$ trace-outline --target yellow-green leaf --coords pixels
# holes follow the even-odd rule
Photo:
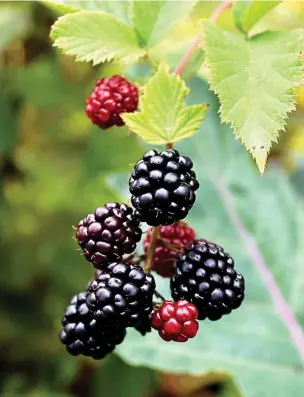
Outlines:
[[[54,46],[59,47],[62,51],[68,55],[76,55],[76,61],[93,62],[93,66],[102,62],[114,60],[126,63],[131,63],[135,62],[146,54],[145,50],[139,47],[136,36],[132,28],[126,24],[120,21],[113,16],[103,12],[93,11],[82,11],[76,13],[68,14],[59,18],[53,26],[51,32],[51,37],[54,41]]]
[[[154,144],[164,144],[170,142],[172,143],[191,136],[196,132],[204,118],[206,110],[208,105],[205,104],[195,105],[187,107],[184,102],[185,98],[189,91],[184,82],[179,76],[169,72],[169,66],[163,63],[160,66],[158,71],[145,86],[143,95],[140,100],[140,111],[133,113],[125,113],[122,117],[129,128],[148,142]]]
[[[288,112],[295,109],[294,99],[295,95],[294,88],[300,84],[303,76],[303,63],[300,58],[300,52],[304,50],[303,29],[280,32],[266,32],[255,36],[248,40],[241,34],[229,32],[221,29],[211,22],[207,21],[204,27],[204,37],[203,42],[207,57],[206,63],[210,70],[211,87],[219,96],[221,103],[220,109],[222,121],[231,124],[237,137],[251,153],[263,174],[268,153],[273,142],[277,142],[279,131],[284,129]]]

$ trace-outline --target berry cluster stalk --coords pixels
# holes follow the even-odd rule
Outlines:
[[[149,273],[151,271],[152,263],[159,234],[160,230],[160,226],[152,228],[152,236],[150,245],[149,249],[147,253],[145,265],[144,267],[145,271]],[[180,62],[174,72],[177,75],[181,75],[193,56],[200,42],[202,37],[201,32],[197,37],[194,42]],[[225,1],[219,5],[214,11],[211,15],[209,19],[215,22],[221,15],[225,10],[229,9],[232,5],[232,1]],[[168,142],[165,149],[173,149],[173,142]]]
[[[202,38],[202,34],[200,33],[196,38],[191,46],[182,59],[177,67],[174,72],[175,74],[180,76],[194,55],[197,48],[200,43]],[[225,10],[229,9],[232,5],[232,1],[225,1],[219,5],[213,12],[209,18],[210,21],[216,22]]]

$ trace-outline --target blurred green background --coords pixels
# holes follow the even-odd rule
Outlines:
[[[123,71],[119,65],[107,64],[96,67],[86,64],[75,63],[72,57],[63,56],[53,49],[48,36],[50,28],[58,15],[38,2],[0,2],[0,156],[1,288],[0,395],[4,397],[29,396],[45,397],[82,396],[90,397],[193,396],[209,397],[213,396],[232,397],[242,395],[222,372],[193,377],[155,371],[144,367],[131,367],[114,355],[100,363],[81,358],[70,357],[58,340],[61,316],[65,307],[73,294],[83,289],[93,272],[88,263],[80,256],[74,241],[72,225],[76,225],[81,218],[106,201],[119,200],[126,194],[128,173],[145,148],[144,143],[124,128],[102,131],[92,126],[84,113],[84,102],[99,77]],[[249,229],[255,227],[251,212],[252,208],[258,208],[256,216],[277,219],[281,209],[274,204],[273,191],[266,178],[262,183],[255,166],[238,142],[234,142],[228,127],[220,125],[217,113],[218,103],[204,81],[205,71],[200,69],[200,79],[190,81],[193,94],[191,101],[209,102],[212,106],[198,136],[177,146],[180,150],[193,156],[199,176],[204,180],[207,168],[225,173],[230,190],[235,196]],[[304,86],[298,90],[297,111],[290,116],[287,129],[272,152],[268,166],[276,182],[284,178],[284,189],[292,189],[290,201],[302,202],[304,191]],[[200,2],[188,19],[183,21],[157,49],[157,57],[166,59],[173,68],[193,39],[196,20],[209,15],[216,2]],[[200,189],[201,197],[191,218],[201,234],[228,241],[220,208],[207,182]],[[302,26],[303,20],[303,2],[292,2],[279,7],[262,20],[257,29],[263,29],[263,24],[279,29]],[[149,71],[145,65],[137,65],[124,72],[137,81],[144,81]],[[277,236],[265,235],[265,228],[256,228],[257,240],[262,246],[275,242]],[[251,183],[251,189],[263,189],[262,197],[249,196],[246,191]],[[231,26],[231,14],[227,13],[219,22],[224,26]],[[297,216],[297,206],[289,209],[291,223]],[[231,247],[237,251],[239,242],[235,242]],[[293,393],[285,397],[300,397]],[[195,151],[198,146],[202,147],[202,152]]]

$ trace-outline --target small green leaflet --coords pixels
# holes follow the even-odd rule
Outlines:
[[[76,55],[76,61],[81,61],[88,62],[93,61],[93,66],[102,62],[114,60],[126,63],[131,63],[135,62],[146,54],[145,49],[139,47],[135,33],[131,27],[112,16],[103,12],[93,11],[82,11],[76,13],[68,14],[59,18],[53,26],[51,32],[51,37],[54,41],[54,46],[59,47],[66,55]]]
[[[280,32],[266,32],[246,40],[242,34],[228,32],[217,27],[213,22],[205,21],[203,43],[207,56],[206,63],[210,70],[211,87],[219,96],[221,103],[220,111],[222,121],[232,124],[237,140],[239,138],[255,159],[261,173],[263,173],[268,155],[272,142],[277,142],[279,131],[284,129],[287,117],[287,113],[295,109],[294,99],[295,95],[295,87],[301,83],[303,72],[303,63],[300,58],[300,53],[304,48],[304,34],[302,29],[297,30]]]
[[[153,46],[159,42],[172,28],[176,23],[189,14],[196,2],[191,0],[185,1],[174,2],[166,0],[160,1],[133,1],[132,8],[132,16],[134,28],[138,37],[139,42],[141,43],[143,47]]]
[[[268,1],[252,0],[247,1],[235,1],[233,9],[234,19],[236,24],[239,29],[245,33],[247,33],[260,19],[281,2],[281,0],[277,1]]]
[[[185,138],[192,136],[200,126],[204,118],[208,104],[203,104],[190,106],[186,106],[184,102],[185,98],[189,91],[184,82],[180,77],[174,74],[170,74],[168,65],[162,63],[157,72],[151,79],[144,88],[144,93],[140,100],[140,111],[132,113],[124,113],[122,117],[129,128],[149,143],[154,144],[165,144],[169,142],[173,143]]]

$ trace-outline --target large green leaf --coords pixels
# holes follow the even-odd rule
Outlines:
[[[234,18],[236,24],[240,30],[246,33],[265,15],[276,6],[281,2],[281,0],[271,1],[248,0],[246,1],[236,1],[233,8]]]
[[[123,22],[129,23],[129,18],[130,6],[131,2],[128,0],[120,1],[102,0],[41,0],[42,3],[52,9],[61,14],[71,13],[83,10],[90,11],[103,11],[114,16]]]
[[[270,170],[261,178],[248,154],[235,142],[228,126],[220,124],[217,113],[218,105],[206,84],[196,78],[190,84],[191,91],[190,98],[191,104],[206,101],[211,105],[200,132],[189,140],[182,141],[177,147],[180,152],[191,157],[201,186],[197,195],[197,201],[187,219],[199,237],[220,243],[235,259],[236,268],[246,278],[246,295],[243,306],[217,322],[201,321],[198,336],[184,344],[162,342],[155,331],[143,338],[131,329],[125,343],[118,347],[118,352],[124,360],[135,365],[146,365],[166,371],[199,374],[213,370],[220,370],[234,375],[247,396],[259,397],[302,397],[304,382],[303,362],[300,356],[301,344],[297,348],[286,325],[278,314],[282,312],[282,304],[277,305],[278,299],[270,285],[269,277],[274,279],[291,310],[304,326],[303,308],[304,304],[303,286],[304,278],[303,258],[304,254],[303,237],[304,225],[302,204],[294,193],[286,177],[278,170]],[[157,288],[166,298],[170,298],[168,280],[157,276]],[[304,340],[301,330],[297,339]],[[273,274],[265,276],[265,268]]]
[[[30,19],[27,10],[18,7],[6,6],[2,6],[0,10],[0,51],[2,51],[15,40],[22,38],[26,34],[30,27]]]
[[[143,47],[152,46],[158,43],[172,28],[178,21],[189,14],[193,7],[196,1],[174,1],[162,0],[153,2],[149,1],[133,1],[132,11],[134,27],[140,42]]]
[[[140,100],[140,111],[132,113],[124,113],[122,117],[129,128],[150,143],[159,144],[163,144],[169,142],[176,142],[184,138],[192,136],[199,127],[204,117],[207,108],[206,104],[187,107],[184,102],[186,96],[189,91],[186,86],[183,80],[174,74],[169,74],[169,68],[166,64],[161,64],[158,71],[150,80],[144,88],[144,92]]]
[[[127,63],[131,63],[136,61],[141,57],[145,55],[145,50],[138,46],[136,35],[131,27],[108,14],[96,11],[83,11],[75,13],[68,14],[59,18],[53,26],[51,32],[51,37],[54,41],[54,46],[59,47],[66,54],[76,56],[76,61],[83,61],[87,62],[92,61],[94,65],[107,61],[115,60]]]
[[[211,88],[218,94],[221,102],[221,117],[223,122],[228,122],[233,126],[236,137],[240,139],[255,158],[261,172],[263,173],[268,153],[272,143],[277,141],[279,131],[284,129],[288,112],[295,110],[294,97],[294,88],[302,82],[302,63],[300,59],[300,53],[304,48],[304,30],[299,30],[280,32],[268,32],[252,37],[250,41],[245,39],[242,34],[228,32],[218,28],[214,23],[206,21],[204,28],[204,45],[207,57],[206,62],[210,69]]]

